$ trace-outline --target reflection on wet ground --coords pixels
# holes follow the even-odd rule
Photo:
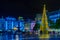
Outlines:
[[[60,38],[60,34],[38,34],[40,35],[36,34],[15,34],[17,35],[9,34],[4,34],[0,33],[0,40],[59,40]]]

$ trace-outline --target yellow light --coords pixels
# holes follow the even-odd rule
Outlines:
[[[42,32],[47,34],[48,32],[47,28],[48,30],[48,22],[46,12],[46,5],[44,3],[43,12],[42,18],[41,22],[42,20],[41,24],[40,29]]]
[[[42,34],[38,37],[42,39],[47,38],[47,39],[51,36],[48,34]]]
[[[15,27],[12,29],[17,30],[19,29]]]

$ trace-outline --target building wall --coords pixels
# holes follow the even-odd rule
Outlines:
[[[24,21],[23,17],[19,17],[18,24],[19,29],[22,31],[24,31],[24,25],[25,27],[24,22]]]
[[[0,30],[5,30],[5,19],[1,18],[0,19]]]
[[[19,21],[19,26],[21,31],[24,31],[24,28],[25,24],[24,26],[24,21]]]
[[[16,20],[16,18],[10,17],[5,17],[7,18],[2,18],[4,19],[0,18],[0,30],[3,30],[3,28],[6,30],[11,30],[15,28],[13,27],[21,27],[19,29],[22,31],[24,31],[24,20],[22,20],[22,17],[20,20]]]
[[[7,17],[6,16],[5,21],[6,30],[12,30],[13,29],[15,24],[13,23],[17,20],[16,19],[11,17]]]
[[[49,18],[50,19],[55,23],[58,18],[59,20],[60,16],[60,10],[55,11],[49,12],[48,11],[49,16],[48,14]]]

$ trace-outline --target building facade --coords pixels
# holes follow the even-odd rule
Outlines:
[[[6,17],[5,20],[5,24],[6,30],[12,30],[13,29],[15,25],[16,19],[12,17]]]
[[[55,10],[57,11],[47,12],[47,13],[49,17],[49,19],[51,19],[55,24],[56,22],[56,20],[60,18],[60,10]]]
[[[18,26],[21,31],[24,31],[24,25],[25,27],[24,22],[24,21],[23,17],[19,17],[18,20]]]
[[[4,18],[0,18],[0,31],[6,30],[5,29],[5,19]]]

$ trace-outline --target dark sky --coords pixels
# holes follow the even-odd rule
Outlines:
[[[44,3],[46,3],[47,6],[47,10],[50,11],[58,10],[60,7],[60,1],[58,0],[1,0],[0,3],[0,16],[12,16],[16,17],[21,16],[28,18],[33,18],[35,14],[40,13],[42,12],[42,8]]]

